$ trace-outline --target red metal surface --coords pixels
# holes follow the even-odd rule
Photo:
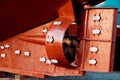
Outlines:
[[[117,10],[115,9],[108,8],[104,9],[96,9],[92,8],[86,10],[86,16],[84,16],[84,10],[82,13],[82,20],[81,24],[76,23],[72,23],[76,21],[77,21],[75,15],[77,14],[74,10],[72,0],[69,0],[60,7],[60,5],[58,11],[59,17],[47,23],[32,29],[20,34],[0,42],[0,71],[10,72],[13,73],[30,76],[39,77],[43,78],[47,76],[83,76],[85,73],[85,71],[100,71],[104,72],[109,71],[112,69],[114,50],[115,41],[116,25]],[[76,45],[75,59],[71,67],[71,63],[69,63],[65,56],[65,54],[63,50],[63,45],[64,35],[65,37],[67,32],[67,35],[73,38],[77,38],[78,41]],[[98,52],[94,53],[89,52],[91,46],[99,47]],[[90,32],[96,28],[101,30],[100,34],[98,35],[94,35]],[[96,14],[97,16],[98,14],[101,16],[100,20],[96,21],[93,20],[93,16]],[[90,58],[98,61],[94,64],[90,65],[89,62]],[[52,62],[51,60],[53,59],[57,61],[58,62]],[[58,23],[55,24],[54,22],[60,22],[60,24]],[[94,63],[94,60],[93,62],[90,63]],[[79,18],[81,17],[76,17]]]
[[[115,44],[116,32],[116,22],[117,16],[116,18],[117,13],[116,15],[117,10],[115,9],[105,8],[107,9],[93,9],[93,10],[91,9],[87,10],[86,17],[86,30],[84,35],[86,36],[82,39],[85,40],[85,48],[84,46],[85,53],[85,57],[84,70],[87,71],[103,71],[101,72],[105,71],[107,72],[112,71],[113,67],[114,57]],[[90,51],[91,46],[92,47],[95,47],[99,50],[95,52]],[[95,29],[100,30],[100,33],[98,34],[93,34],[93,30],[97,30]],[[91,64],[90,65],[89,60],[95,60],[96,62],[95,64]],[[95,16],[99,16],[100,18],[100,20],[94,20],[93,17]],[[111,15],[109,14],[110,12],[111,14]]]
[[[58,17],[57,9],[68,0],[51,0],[53,1],[48,0],[44,1],[46,0],[33,0],[35,1],[29,0],[16,0],[18,1],[12,0],[1,0],[0,3],[0,12],[1,10],[0,17],[0,25],[1,27],[0,32],[0,36],[3,36],[0,39],[0,41],[2,41],[6,39],[14,36],[18,34],[26,31],[36,27],[50,21],[51,20],[56,19],[54,18]]]

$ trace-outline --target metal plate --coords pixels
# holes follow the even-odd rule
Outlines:
[[[83,40],[85,41],[84,46],[85,44],[85,50],[84,48],[85,52],[84,50],[85,53],[84,68],[85,71],[94,71],[107,72],[112,71],[113,68],[114,56],[115,45],[116,31],[117,10],[115,9],[108,8],[104,9],[100,8],[101,9],[97,8],[95,9],[88,9],[86,12],[86,26],[85,31],[86,35],[85,35]],[[98,31],[92,31],[95,30],[100,30],[100,32]],[[93,34],[94,33],[96,34]]]

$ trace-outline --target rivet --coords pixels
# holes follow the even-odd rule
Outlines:
[[[46,39],[46,42],[52,43],[54,40],[54,38],[53,37],[49,37],[49,35]]]
[[[20,50],[16,50],[13,52],[17,55],[18,55],[22,52]]]
[[[58,63],[58,60],[56,59],[51,59],[51,63],[56,64]]]
[[[92,52],[97,52],[98,50],[98,48],[96,47],[91,47],[90,50]]]
[[[3,52],[1,55],[1,58],[5,58],[6,56],[5,52],[4,54]]]
[[[28,57],[29,55],[30,57],[30,52],[29,51],[25,51],[24,54],[24,55]]]
[[[50,60],[46,60],[46,64],[51,64],[51,61]]]
[[[43,28],[42,32],[45,33],[47,33],[48,29],[47,31],[47,28]]]
[[[101,31],[99,29],[95,29],[91,32],[95,35],[101,34],[100,33]]]
[[[5,49],[5,47],[4,46],[0,46],[0,49]]]
[[[3,46],[6,48],[9,48],[10,46],[11,45],[7,44]]]
[[[47,58],[43,57],[39,59],[41,63],[42,62],[45,62],[47,60],[45,59]]]
[[[94,65],[98,62],[94,59],[90,59],[89,62],[89,64]]]
[[[96,15],[94,17],[93,15],[93,20],[98,21],[102,18],[101,17]]]
[[[53,22],[54,27],[55,26],[58,26],[62,24],[62,22],[60,21],[57,21]]]

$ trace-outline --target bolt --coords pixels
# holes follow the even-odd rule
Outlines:
[[[15,53],[17,55],[18,55],[22,52],[19,50],[15,50],[14,54]]]
[[[97,52],[98,50],[98,48],[96,47],[91,47],[90,50],[92,52]]]
[[[98,21],[102,18],[101,17],[96,15],[94,17],[93,15],[93,20]]]
[[[5,52],[4,54],[3,52],[1,55],[1,58],[5,58],[6,56]]]
[[[54,40],[54,38],[53,37],[49,37],[49,35],[46,39],[46,42],[52,43]]]
[[[95,35],[101,34],[99,33],[102,32],[98,29],[96,29],[91,32]]]
[[[58,26],[62,24],[62,22],[60,21],[57,21],[53,22],[54,27],[55,26]]]
[[[50,60],[46,60],[46,64],[51,64],[51,61]]]
[[[78,67],[78,65],[77,65],[73,62],[74,63],[69,64],[74,67]]]
[[[8,48],[11,46],[7,44],[3,47]]]
[[[94,65],[98,62],[94,59],[90,59],[89,62],[89,64]]]
[[[48,29],[47,31],[47,28],[43,28],[42,32],[45,33],[47,33]]]
[[[58,63],[58,60],[56,59],[51,59],[51,63],[56,64]]]
[[[25,51],[24,54],[24,55],[28,57],[29,55],[30,57],[30,52],[29,51]]]
[[[0,50],[1,48],[2,50],[6,48],[4,46],[0,46]]]
[[[74,25],[78,23],[75,22],[70,23]]]
[[[42,62],[45,62],[47,60],[45,59],[47,58],[43,57],[39,59],[41,63]]]

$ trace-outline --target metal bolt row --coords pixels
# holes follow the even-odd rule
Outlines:
[[[94,53],[98,52],[99,49],[97,47],[93,46],[94,47],[90,47],[89,51],[90,49],[90,52]],[[97,35],[98,35],[102,32],[101,31],[100,29],[93,29],[92,32],[92,34]],[[95,59],[91,59],[87,62],[91,65],[95,65],[97,62],[97,60]],[[94,15],[93,18],[94,21],[100,21],[101,17],[102,16],[96,15]]]
[[[4,45],[1,45],[0,48],[1,50],[6,49],[7,49],[11,46],[8,44]]]
[[[58,64],[58,60],[56,59],[52,59],[50,60],[44,57],[41,57],[39,60],[40,62],[48,64]]]
[[[29,51],[25,51],[24,54],[24,56],[28,56],[26,57],[30,56],[30,52]],[[21,51],[19,50],[15,50],[15,52],[13,52],[17,55],[20,55],[21,53]],[[2,53],[0,56],[1,58],[5,58],[7,56],[6,53]]]
[[[95,29],[91,32],[95,35],[99,35],[101,32],[101,30],[99,29]],[[101,17],[102,16],[96,15],[94,17],[93,15],[93,20],[96,21],[100,21]]]
[[[17,55],[20,55],[21,53],[21,51],[20,50],[16,50],[13,52]],[[24,55],[28,57],[29,55],[30,57],[30,52],[29,51],[25,51],[24,54]]]

